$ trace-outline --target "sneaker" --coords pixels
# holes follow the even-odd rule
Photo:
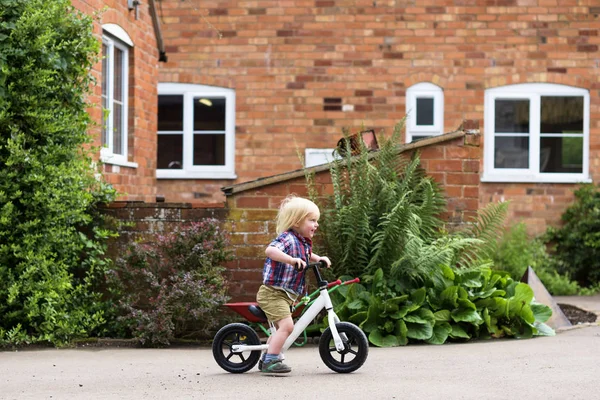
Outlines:
[[[260,371],[264,373],[287,373],[291,372],[291,368],[278,359],[276,359],[269,362],[259,362]]]

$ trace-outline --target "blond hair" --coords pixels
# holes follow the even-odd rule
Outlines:
[[[313,202],[307,199],[295,196],[296,195],[290,195],[283,200],[280,207],[277,217],[277,222],[276,229],[278,234],[279,234],[293,227],[301,222],[311,213],[315,214],[318,218],[320,214],[318,206]]]

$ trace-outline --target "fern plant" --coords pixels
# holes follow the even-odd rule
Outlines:
[[[380,149],[375,156],[368,151],[364,143],[359,142],[360,152],[354,157],[349,147],[343,156],[330,164],[333,194],[326,204],[320,204],[323,215],[322,231],[328,256],[333,259],[333,274],[359,276],[365,274],[372,274],[381,266],[388,275],[391,265],[401,257],[408,237],[407,232],[417,232],[423,240],[433,241],[441,222],[437,216],[444,210],[445,201],[440,189],[419,165],[420,161],[418,153],[411,158],[398,156],[397,146],[403,126],[403,122],[397,124],[391,137],[380,139]],[[319,204],[323,199],[312,198]],[[309,191],[312,184],[308,179]]]

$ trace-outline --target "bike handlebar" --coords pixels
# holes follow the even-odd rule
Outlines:
[[[333,282],[329,282],[327,286],[327,288],[330,288],[334,286],[340,285],[342,284],[346,284],[344,283],[346,282],[342,283],[343,282],[339,279]]]
[[[323,260],[318,262],[310,262],[306,264],[306,269],[312,268],[316,275],[319,286],[323,287],[325,283],[327,288],[329,288],[340,285],[346,285],[360,282],[360,278],[356,278],[343,282],[339,279],[333,282],[327,283],[322,279],[319,271],[319,267],[326,267],[327,265]]]

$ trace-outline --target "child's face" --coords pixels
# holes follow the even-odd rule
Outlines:
[[[319,225],[318,223],[319,215],[315,213],[309,213],[303,220],[294,227],[297,232],[304,237],[312,239]]]

